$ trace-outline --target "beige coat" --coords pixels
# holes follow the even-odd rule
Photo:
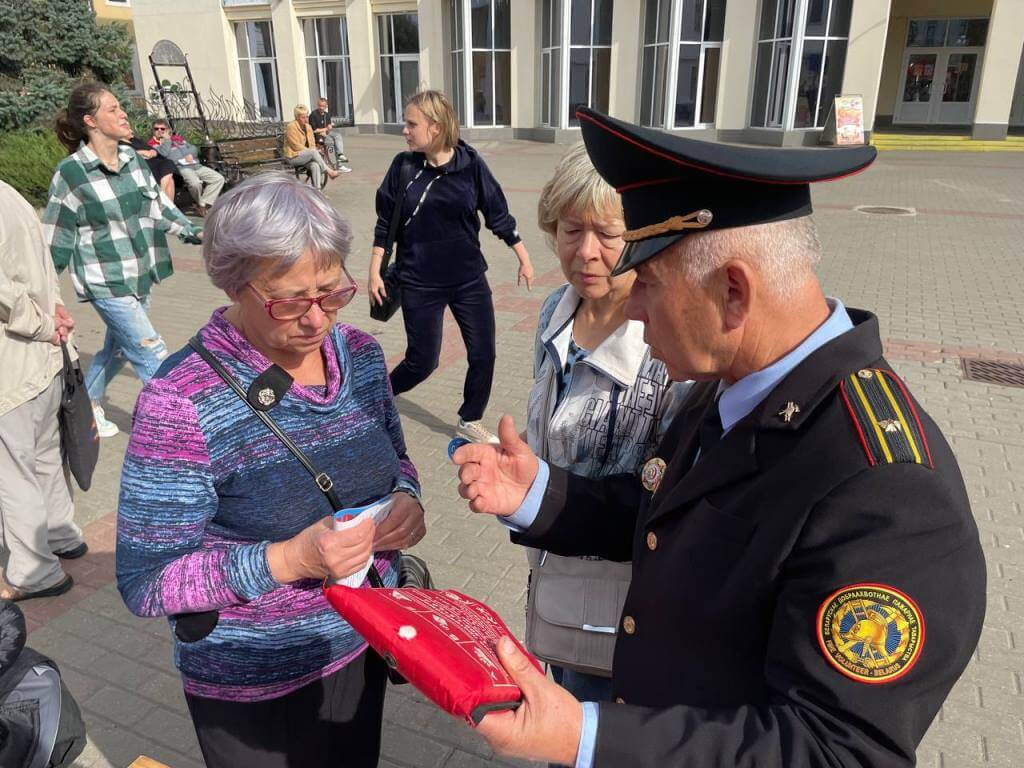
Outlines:
[[[288,124],[285,129],[283,150],[286,158],[292,158],[301,152],[307,149],[316,149],[315,136],[312,127],[307,123],[304,127],[299,124],[298,119]]]
[[[0,181],[0,416],[33,399],[49,385],[62,367],[61,349],[49,342],[55,332],[54,315],[55,305],[61,301],[55,269],[43,236],[38,215],[31,205],[7,183]]]

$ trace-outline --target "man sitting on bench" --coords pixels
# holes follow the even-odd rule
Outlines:
[[[349,173],[352,169],[346,164],[348,160],[344,150],[343,136],[340,131],[333,126],[328,111],[328,100],[322,96],[318,101],[317,109],[310,113],[309,118],[310,125],[313,129],[317,144],[333,147],[335,158],[335,169],[342,173]]]
[[[225,184],[225,179],[220,173],[200,164],[198,159],[199,153],[197,148],[179,135],[171,134],[168,123],[162,119],[156,119],[153,124],[153,134],[149,144],[162,156],[172,160],[196,203],[195,213],[201,217],[205,216],[208,209],[218,197]]]

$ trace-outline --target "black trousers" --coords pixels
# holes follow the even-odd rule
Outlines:
[[[476,421],[483,417],[491,392],[496,354],[495,339],[495,317],[491,291],[485,277],[483,273],[471,281],[451,286],[426,287],[402,284],[402,310],[407,339],[405,358],[390,373],[391,386],[395,395],[411,390],[426,379],[438,367],[442,342],[444,310],[449,307],[459,328],[467,350],[468,368],[463,391],[463,402],[457,414],[465,421]]]
[[[387,667],[376,653],[366,651],[336,673],[276,699],[250,703],[232,702],[185,695],[207,768],[312,768],[323,766],[342,768],[374,768],[378,765]]]

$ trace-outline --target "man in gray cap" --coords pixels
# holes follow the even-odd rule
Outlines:
[[[825,296],[813,270],[821,252],[812,220],[809,184],[856,173],[874,160],[874,149],[784,150],[710,144],[634,126],[585,109],[578,113],[585,143],[599,173],[622,194],[628,242],[616,271],[637,270],[626,314],[645,323],[645,338],[674,379],[699,381],[641,475],[583,479],[540,461],[518,437],[510,416],[501,420],[498,446],[468,445],[456,451],[461,493],[474,511],[498,515],[513,531],[513,541],[566,555],[594,555],[633,562],[633,578],[618,627],[611,703],[581,703],[536,671],[510,643],[499,643],[499,656],[524,693],[518,710],[487,715],[478,729],[499,753],[576,766],[913,766],[917,746],[976,647],[985,607],[985,568],[976,527],[956,460],[942,435],[882,356],[877,317]]]

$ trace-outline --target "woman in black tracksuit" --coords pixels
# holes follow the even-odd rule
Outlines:
[[[377,222],[368,283],[371,300],[380,301],[385,289],[379,274],[385,241],[397,198],[403,162],[411,165],[404,178],[410,179],[400,214],[402,218],[397,241],[397,269],[402,291],[402,310],[407,339],[406,358],[389,373],[394,395],[406,392],[425,380],[438,365],[441,347],[444,309],[450,307],[467,349],[469,367],[464,385],[463,402],[458,412],[458,433],[474,441],[497,441],[480,423],[491,391],[495,357],[495,320],[491,292],[485,276],[487,265],[480,248],[478,212],[483,214],[485,225],[514,251],[520,263],[518,280],[532,287],[533,271],[527,251],[520,238],[500,186],[476,151],[460,139],[458,121],[447,97],[435,90],[417,93],[406,105],[404,135],[411,152],[396,155],[376,195]]]

